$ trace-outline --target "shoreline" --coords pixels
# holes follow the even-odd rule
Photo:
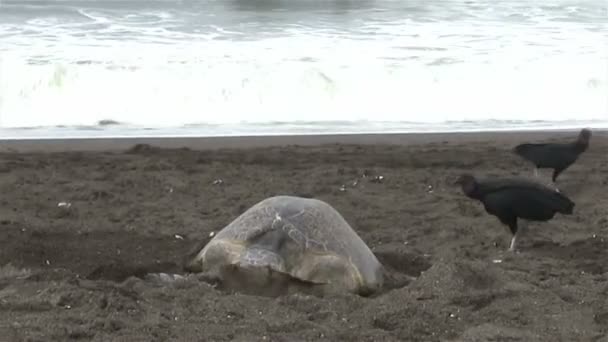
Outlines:
[[[197,150],[239,149],[272,147],[293,145],[302,146],[315,146],[335,144],[383,145],[416,145],[438,143],[472,143],[486,141],[492,141],[496,143],[511,143],[517,141],[538,141],[552,139],[563,139],[574,138],[579,129],[552,129],[548,130],[481,131],[469,132],[406,133],[315,134],[269,135],[215,136],[185,137],[132,137],[110,138],[54,138],[32,139],[0,139],[0,152],[51,152],[74,151],[119,151],[128,149],[138,144],[146,144],[161,148],[187,148]],[[607,136],[608,129],[594,129],[594,138]]]

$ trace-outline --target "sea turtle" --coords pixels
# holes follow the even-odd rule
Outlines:
[[[243,213],[214,236],[186,265],[186,269],[191,272],[201,272],[215,279],[221,287],[233,290],[263,295],[280,295],[294,290],[324,294],[330,292],[349,292],[364,295],[372,294],[383,286],[383,267],[369,248],[337,211],[327,203],[318,199],[289,196],[276,196],[262,200]]]

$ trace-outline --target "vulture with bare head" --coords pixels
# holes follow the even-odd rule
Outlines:
[[[496,217],[504,224],[508,226],[512,234],[512,238],[509,251],[514,251],[517,245],[518,219],[529,221],[548,221],[554,217],[557,212],[566,215],[572,214],[575,203],[561,193],[537,183],[523,179],[509,178],[505,179],[479,180],[469,174],[462,174],[455,183],[461,186],[464,193],[470,198],[475,199],[483,203],[486,212]]]

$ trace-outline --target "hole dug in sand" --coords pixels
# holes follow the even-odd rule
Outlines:
[[[400,243],[386,243],[378,246],[374,248],[373,252],[379,261],[384,266],[385,272],[385,283],[382,292],[389,290],[406,286],[419,276],[423,272],[430,268],[432,264],[430,263],[429,259],[418,253],[413,251],[411,247]]]

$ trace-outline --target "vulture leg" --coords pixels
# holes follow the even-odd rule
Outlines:
[[[510,252],[514,252],[516,248],[517,244],[517,234],[514,234],[511,240],[510,246],[508,250]]]
[[[516,219],[508,225],[513,235],[511,241],[510,246],[508,250],[510,252],[515,252],[517,248],[518,236],[519,229],[518,228],[517,219]]]
[[[552,178],[551,186],[555,189],[556,192],[560,192],[560,191],[556,184],[556,180],[559,175],[563,170],[564,169],[559,168],[558,169],[554,169],[553,173]]]
[[[556,180],[559,175],[566,169],[562,167],[554,169],[552,176],[552,179],[553,183],[556,183]]]
[[[534,170],[534,175],[537,179],[539,176],[539,172],[537,167],[535,165]]]

